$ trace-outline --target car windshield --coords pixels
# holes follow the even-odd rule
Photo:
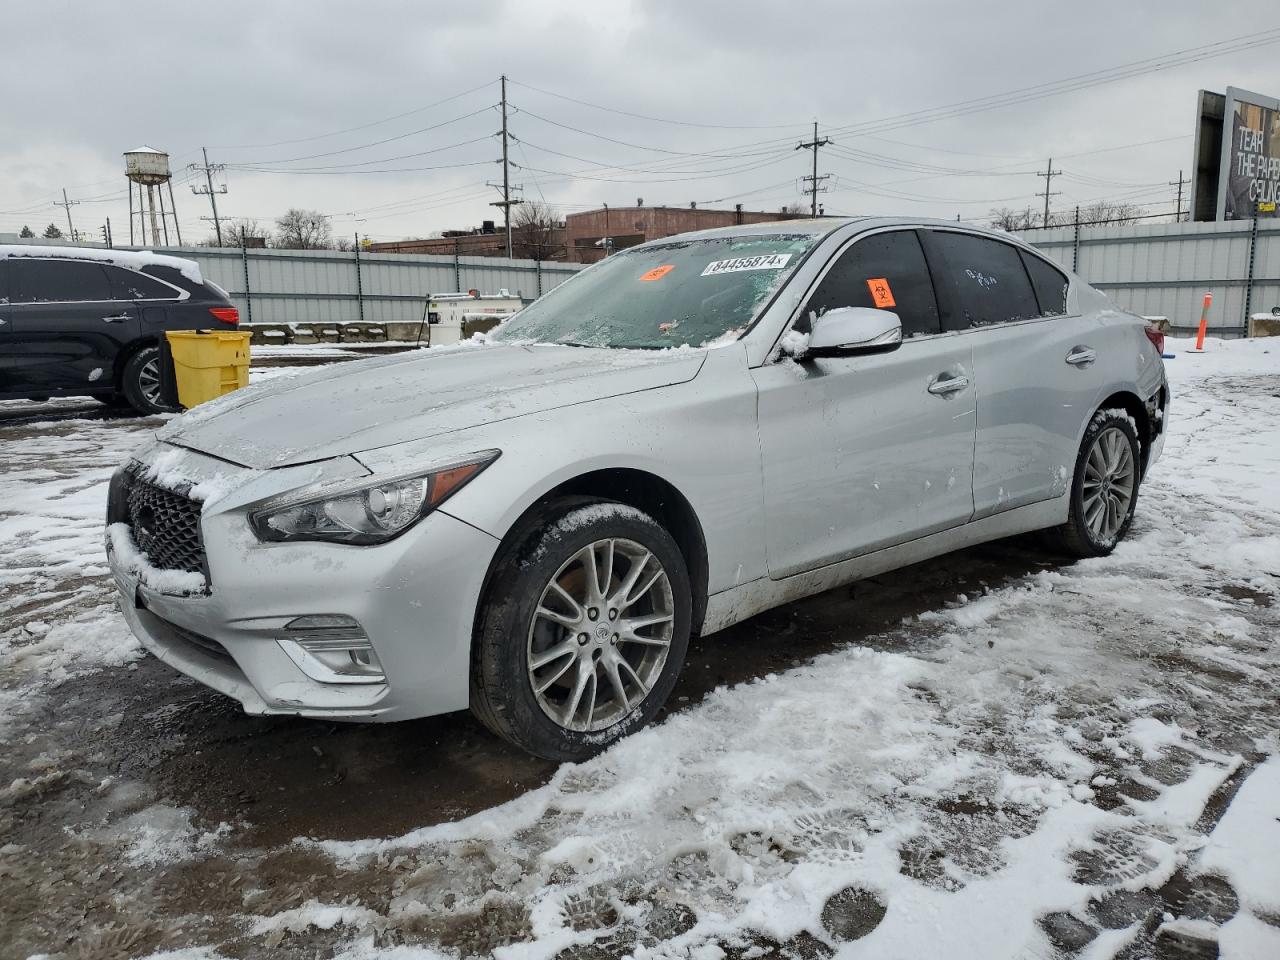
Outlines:
[[[618,253],[569,280],[517,314],[493,333],[492,339],[598,347],[656,349],[683,346],[700,346],[744,331],[769,296],[782,284],[821,236],[808,233],[778,233],[683,239],[651,244]]]

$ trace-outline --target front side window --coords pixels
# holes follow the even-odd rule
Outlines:
[[[110,285],[101,264],[87,261],[53,260],[10,258],[10,302],[18,303],[108,301],[112,299]]]
[[[1042,315],[1018,249],[1012,245],[990,238],[949,231],[929,231],[926,236],[930,259],[941,292],[945,287],[947,304],[943,319],[945,329],[959,330],[1036,318]]]
[[[774,292],[779,289],[822,235],[805,233],[777,233],[686,239],[650,244],[610,256],[557,287],[514,316],[490,335],[496,341],[522,341],[592,347],[652,349],[701,345],[745,331]]]
[[[1068,283],[1067,277],[1060,271],[1042,259],[1024,250],[1019,250],[1032,283],[1039,304],[1041,316],[1057,316],[1066,314]]]
[[[885,309],[897,313],[901,321],[904,337],[941,333],[938,308],[929,272],[919,240],[914,229],[877,234],[858,240],[843,253],[823,278],[802,312],[801,328],[828,310],[844,307],[865,307]]]

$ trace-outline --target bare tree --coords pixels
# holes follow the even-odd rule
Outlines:
[[[544,202],[528,200],[516,207],[512,216],[512,251],[514,257],[543,261],[565,259],[565,249],[563,239],[559,234],[560,218],[556,210]]]
[[[345,237],[340,237],[335,239],[332,247],[339,252],[351,252],[354,248],[354,241]]]
[[[783,205],[778,212],[785,217],[807,216],[810,212],[810,207],[797,201]]]
[[[1146,209],[1136,204],[1125,202],[1112,202],[1100,200],[1080,208],[1080,219],[1082,223],[1108,223],[1125,224],[1134,222],[1146,215]]]
[[[222,220],[221,246],[226,247],[254,246],[257,240],[265,241],[270,231],[254,218],[245,217]],[[220,245],[216,233],[211,233],[198,244],[205,247],[216,247]]]
[[[326,249],[332,247],[332,230],[330,218],[319,211],[292,208],[276,220],[275,246],[284,249]]]
[[[1029,206],[1021,210],[1004,207],[990,210],[988,214],[990,227],[1011,232],[1023,231],[1041,226],[1042,215]]]

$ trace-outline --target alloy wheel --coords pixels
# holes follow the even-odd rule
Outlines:
[[[577,732],[596,732],[610,727],[637,708],[660,677],[666,663],[674,629],[675,609],[672,588],[667,572],[652,552],[637,542],[623,538],[607,538],[583,547],[561,566],[543,590],[529,628],[527,644],[527,673],[532,690],[542,711],[559,726]]]
[[[1129,439],[1120,428],[1112,426],[1099,433],[1091,447],[1085,463],[1082,494],[1085,522],[1092,536],[1100,543],[1110,543],[1116,539],[1125,522],[1136,491],[1137,471]]]
[[[140,393],[147,402],[155,406],[159,406],[161,398],[160,370],[159,359],[155,358],[144,363],[139,370],[138,377],[138,385]]]

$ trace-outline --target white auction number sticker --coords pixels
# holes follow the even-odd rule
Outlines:
[[[788,254],[769,254],[715,261],[708,264],[700,275],[706,277],[726,273],[755,270],[780,269],[788,263],[792,255]]]

